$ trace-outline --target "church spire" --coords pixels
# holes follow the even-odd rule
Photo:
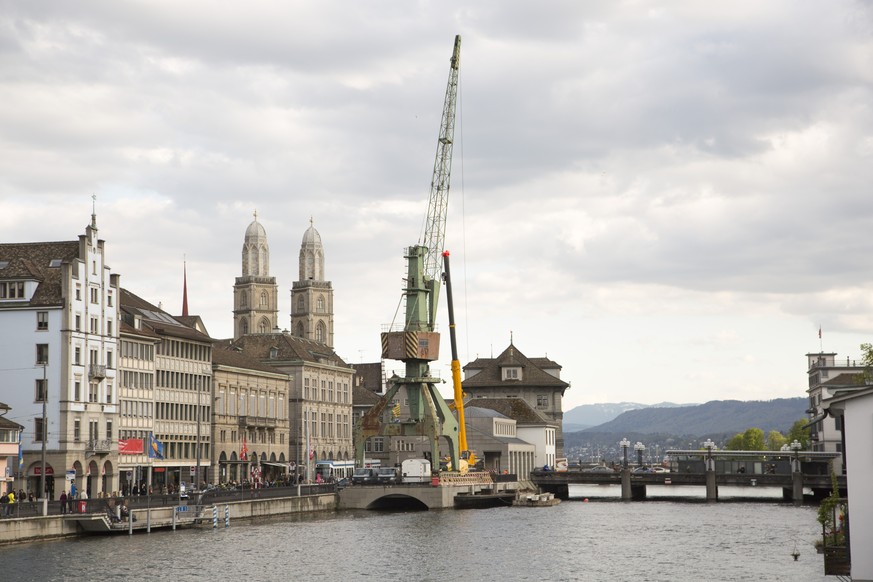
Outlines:
[[[182,317],[188,317],[188,307],[187,284],[187,272],[186,261],[183,257],[183,287],[182,310]]]

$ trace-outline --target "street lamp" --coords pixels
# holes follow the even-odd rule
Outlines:
[[[801,472],[799,457],[799,452],[802,448],[802,445],[796,438],[789,446],[794,453],[792,472]]]
[[[629,447],[631,443],[627,438],[623,438],[619,443],[623,451],[623,469],[627,469],[628,465],[627,452]]]
[[[707,462],[706,471],[714,470],[712,458],[712,451],[717,448],[715,444],[712,440],[708,438],[703,444],[704,447],[707,451]]]
[[[644,444],[639,441],[638,440],[634,446],[635,451],[637,452],[637,456],[638,466],[641,467],[643,466],[643,452],[646,448]]]

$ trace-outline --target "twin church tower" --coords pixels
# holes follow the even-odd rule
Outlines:
[[[258,221],[256,212],[253,221],[246,230],[242,253],[242,276],[236,278],[234,286],[234,341],[245,335],[278,333],[278,286],[275,278],[269,275],[269,247],[265,229]],[[310,220],[310,226],[304,233],[299,256],[299,280],[292,283],[291,298],[290,334],[294,336],[319,342],[333,348],[334,338],[333,293],[331,282],[324,280],[324,251],[320,235]]]

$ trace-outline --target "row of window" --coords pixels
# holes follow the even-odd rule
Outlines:
[[[23,281],[0,281],[0,300],[9,299],[23,299],[24,295],[25,285]]]
[[[217,414],[236,416],[250,416],[272,418],[285,418],[284,404],[286,396],[282,393],[269,393],[263,392],[258,393],[256,389],[249,391],[240,388],[239,395],[233,388],[229,392],[229,398],[226,398],[225,390],[221,389],[216,400]]]
[[[74,365],[82,365],[82,349],[79,345],[74,348],[74,356],[73,361]],[[94,349],[90,350],[89,363],[91,365],[100,365],[99,351]],[[110,350],[106,352],[106,362],[105,367],[112,369],[114,366],[114,353]],[[47,351],[48,349],[46,344],[46,362],[47,360]],[[37,346],[38,352],[39,355],[39,346]]]
[[[246,439],[246,443],[276,444],[276,432],[272,430],[262,431],[251,430],[253,431],[245,431]],[[219,430],[219,443],[239,443],[237,430]],[[279,445],[285,445],[285,432],[279,432]],[[230,433],[230,441],[227,440],[228,432]]]
[[[262,290],[260,294],[259,307],[263,309],[271,307],[270,306],[269,296],[266,290]],[[244,309],[248,307],[248,295],[244,290],[240,296],[240,307]]]
[[[89,432],[88,437],[89,441],[97,441],[103,438],[106,440],[111,441],[113,437],[113,421],[109,420],[105,421],[105,435],[101,437],[99,431],[99,420],[89,420]],[[34,442],[42,442],[47,439],[47,423],[44,418],[40,417],[33,418],[34,424]],[[73,442],[81,442],[82,435],[81,430],[81,418],[75,418],[73,422]]]
[[[156,418],[161,420],[182,421],[195,422],[199,420],[204,422],[210,419],[210,406],[200,406],[200,415],[198,420],[197,413],[197,406],[193,404],[186,404],[159,402],[156,405]]]
[[[149,390],[154,388],[154,373],[123,370],[121,372],[120,384],[123,388],[132,389],[145,389]]]
[[[316,306],[315,313],[326,313],[326,304],[325,299],[323,295],[319,295],[316,299]],[[304,295],[299,295],[297,302],[297,313],[301,313],[305,312],[305,300]]]
[[[321,412],[304,410],[303,414],[304,428],[311,437],[334,438],[351,438],[351,425],[349,421],[349,415],[343,414],[344,415]]]
[[[169,339],[158,344],[157,351],[158,355],[163,355],[190,360],[196,360],[211,363],[211,348],[207,346],[195,344],[188,342]]]
[[[143,418],[151,418],[154,414],[154,402],[131,400],[121,400],[120,405],[121,411],[121,415],[126,417]]]
[[[155,350],[153,344],[146,344],[124,340],[121,340],[121,348],[122,356],[135,359],[150,361],[154,361]]]
[[[162,370],[156,370],[156,384],[158,387],[188,390],[207,390],[209,386],[210,376]]]
[[[321,380],[320,387],[320,401],[332,403],[349,404],[351,403],[349,388],[348,383],[337,384],[334,391],[334,381]],[[317,379],[304,378],[304,385],[303,396],[304,400],[318,400],[319,393]]]

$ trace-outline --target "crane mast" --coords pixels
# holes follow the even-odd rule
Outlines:
[[[405,377],[391,377],[385,396],[359,420],[355,433],[355,453],[358,464],[363,462],[364,444],[371,436],[427,436],[430,442],[432,467],[438,467],[441,439],[445,439],[449,456],[454,468],[459,466],[458,422],[435,386],[441,380],[432,376],[429,363],[439,358],[439,334],[434,331],[441,280],[440,273],[442,247],[444,243],[452,160],[461,39],[459,34],[455,39],[441,120],[424,233],[419,243],[407,248],[404,253],[407,264],[404,323],[402,329],[390,329],[381,335],[383,358],[400,360],[405,363]],[[405,387],[405,395],[409,403],[409,418],[395,418],[390,422],[383,421],[383,413],[401,389]]]

